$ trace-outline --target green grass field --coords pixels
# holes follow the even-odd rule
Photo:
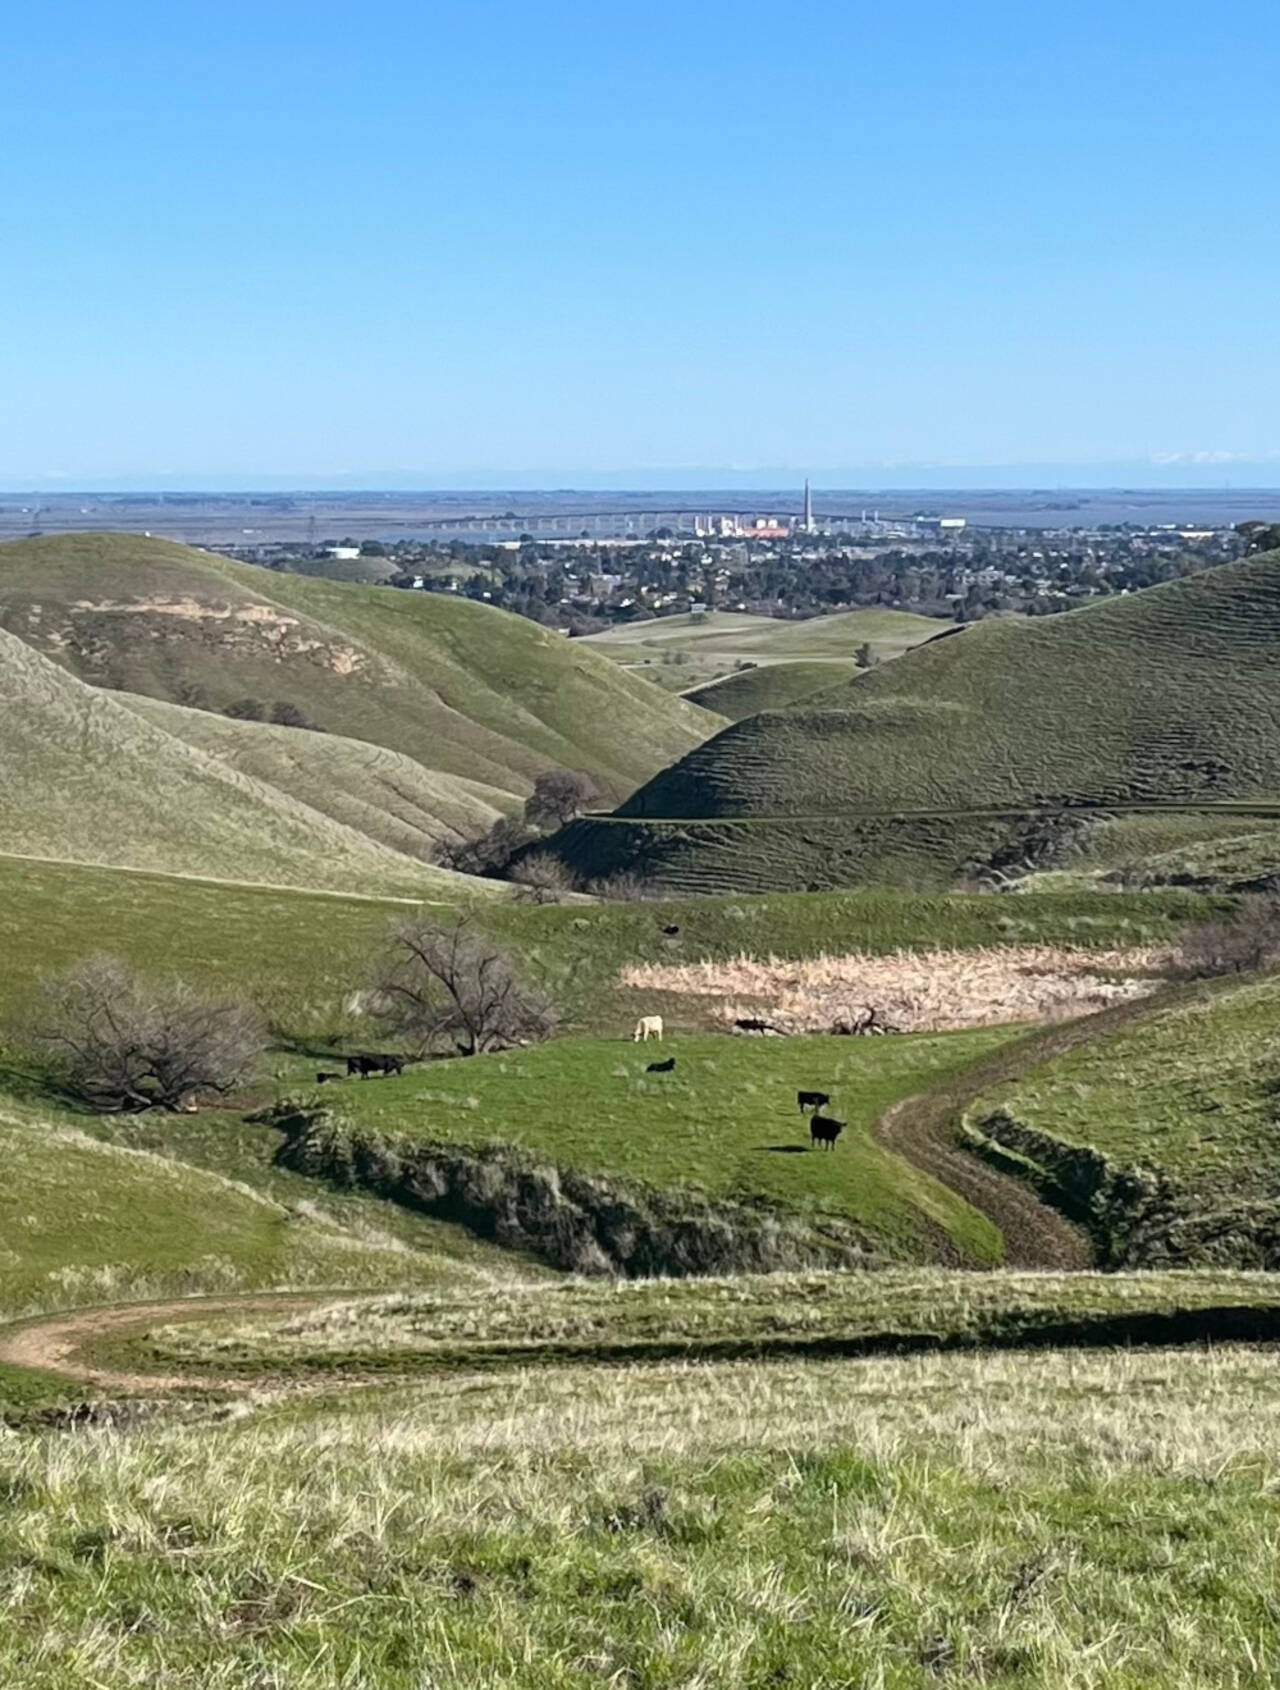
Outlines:
[[[951,1192],[878,1145],[871,1129],[888,1104],[950,1078],[1012,1035],[998,1029],[960,1034],[860,1041],[818,1037],[751,1041],[692,1035],[667,1039],[660,1054],[678,1060],[670,1075],[644,1072],[659,1051],[627,1040],[559,1040],[537,1049],[410,1069],[400,1078],[374,1083],[351,1080],[326,1088],[324,1102],[350,1121],[353,1134],[394,1140],[515,1145],[560,1165],[663,1188],[690,1187],[739,1201],[763,1197],[808,1220],[826,1214],[853,1222],[882,1252],[902,1260],[930,1259],[937,1228],[972,1260],[999,1260],[1001,1241],[995,1227]],[[809,1149],[808,1125],[797,1110],[796,1092],[814,1087],[831,1093],[831,1110],[849,1125],[833,1153]]]
[[[627,1031],[639,1010],[636,995],[616,988],[616,976],[627,963],[774,954],[802,958],[830,949],[884,951],[1034,942],[1100,946],[1164,941],[1224,905],[1179,892],[1153,897],[1091,893],[1005,899],[978,896],[917,898],[888,891],[636,904],[532,908],[486,903],[476,917],[549,991],[572,1030]],[[150,974],[186,974],[199,983],[249,996],[264,1007],[284,1034],[307,1039],[349,1031],[341,1001],[366,981],[370,962],[405,906],[389,901],[224,886],[193,880],[0,857],[0,1018],[15,1016],[43,973],[62,969],[92,950],[119,954]],[[659,1006],[681,1024],[699,1026],[699,1007],[686,998]],[[674,923],[680,932],[672,939],[662,929]]]
[[[947,625],[930,618],[893,610],[864,609],[793,621],[719,610],[700,618],[677,615],[615,626],[584,641],[619,664],[666,687],[687,689],[731,674],[737,663],[827,665],[827,684],[835,685],[851,671],[857,648],[868,643],[877,662],[888,660],[935,636]]]
[[[854,1362],[578,1367],[457,1376],[347,1397],[268,1405],[228,1424],[158,1422],[122,1435],[25,1434],[0,1441],[0,1564],[7,1568],[0,1678],[24,1689],[237,1690],[284,1684],[291,1690],[570,1690],[608,1682],[671,1690],[775,1690],[874,1684],[901,1690],[981,1684],[1019,1690],[1264,1690],[1275,1681],[1274,1486],[1280,1463],[1277,1374],[1269,1349],[948,1356]]]
[[[142,1364],[219,1375],[289,1377],[324,1371],[356,1375],[502,1365],[514,1367],[592,1361],[721,1360],[751,1355],[758,1358],[925,1352],[938,1348],[1034,1348],[1052,1344],[1090,1347],[1174,1342],[1174,1333],[1229,1336],[1234,1323],[1256,1317],[1260,1333],[1280,1333],[1280,1280],[1274,1274],[1230,1272],[980,1274],[892,1269],[874,1273],[809,1272],[684,1279],[512,1281],[498,1297],[478,1298],[474,1285],[444,1283],[429,1290],[324,1303],[311,1309],[234,1311],[157,1327],[112,1348]]]
[[[685,694],[691,701],[735,722],[762,711],[787,708],[803,701],[857,672],[854,663],[840,664],[827,660],[795,660],[763,663],[751,668],[735,672]]]

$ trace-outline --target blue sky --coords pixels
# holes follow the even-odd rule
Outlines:
[[[1280,10],[1259,0],[1073,0],[1072,4],[718,0],[409,4],[223,0],[217,7],[46,0],[9,18],[0,116],[0,485],[452,485],[769,482],[807,471],[825,485],[956,485],[981,481],[1280,482],[1280,227],[1274,90]]]

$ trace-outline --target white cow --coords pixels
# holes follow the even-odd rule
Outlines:
[[[633,1042],[647,1042],[651,1035],[661,1042],[663,1038],[664,1026],[662,1017],[655,1015],[641,1017],[636,1024],[633,1036]]]

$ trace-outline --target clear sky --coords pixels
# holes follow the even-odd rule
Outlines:
[[[274,483],[395,486],[776,481],[808,471],[822,485],[959,484],[966,480],[1280,482],[1280,132],[1274,115],[1280,12],[1274,0],[770,0],[363,0],[219,0],[218,5],[50,0],[8,14],[0,104],[0,483],[9,487]]]

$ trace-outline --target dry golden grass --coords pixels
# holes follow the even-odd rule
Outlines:
[[[825,1032],[841,1021],[855,1022],[873,1009],[898,1032],[940,1032],[989,1025],[1062,1019],[1148,995],[1175,958],[1169,946],[1139,946],[1105,951],[1046,945],[1027,945],[960,951],[825,954],[803,960],[741,955],[729,960],[679,964],[645,964],[626,967],[618,977],[623,987],[719,999],[713,1014],[729,1023],[740,1017],[764,1017],[784,1033]]]

